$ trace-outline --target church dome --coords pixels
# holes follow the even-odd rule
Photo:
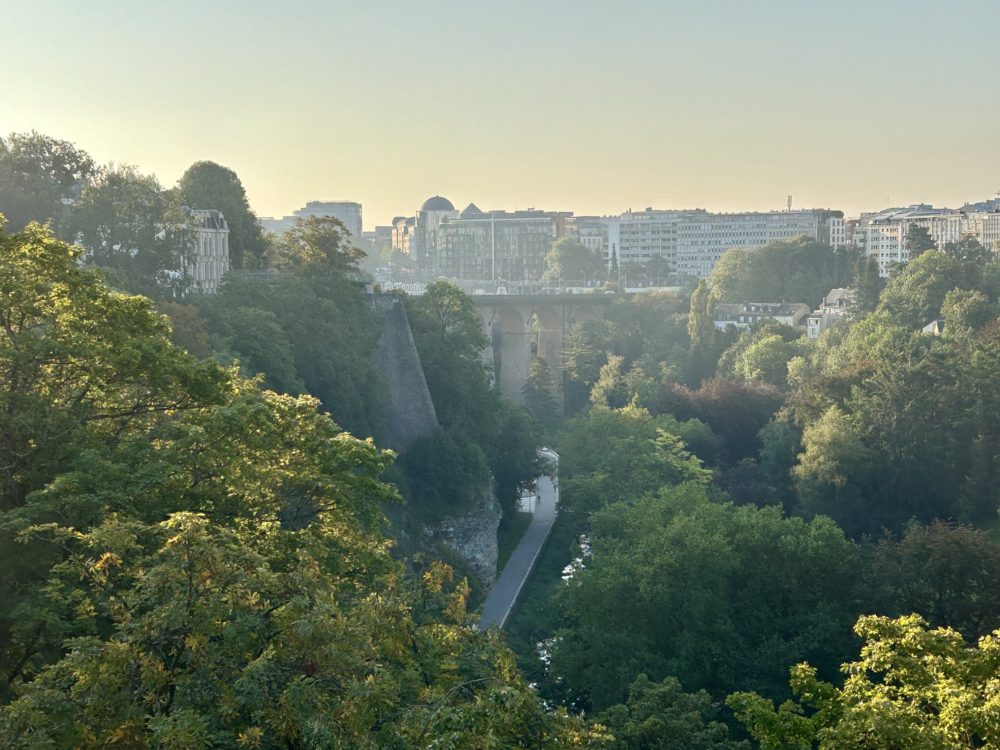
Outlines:
[[[453,204],[447,199],[441,196],[435,196],[426,200],[421,207],[421,211],[454,211],[455,209]]]

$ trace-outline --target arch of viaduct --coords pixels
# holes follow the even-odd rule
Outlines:
[[[573,327],[584,321],[603,317],[604,309],[614,301],[613,295],[568,294],[552,295],[479,295],[473,297],[481,318],[484,332],[490,342],[484,356],[493,369],[497,384],[503,394],[518,402],[523,400],[522,390],[528,378],[528,371],[534,356],[544,359],[558,388],[562,387],[563,357],[563,341]]]

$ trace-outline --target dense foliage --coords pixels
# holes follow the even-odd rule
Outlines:
[[[427,564],[417,579],[405,578],[381,535],[382,507],[396,493],[379,479],[391,456],[339,429],[310,398],[276,395],[210,362],[197,360],[169,343],[167,326],[146,299],[110,292],[95,274],[78,268],[77,251],[32,225],[22,234],[0,237],[0,451],[0,524],[3,585],[0,603],[0,745],[14,747],[346,747],[359,748],[592,746],[598,736],[560,713],[547,713],[514,668],[512,657],[496,639],[463,627],[466,586],[438,564]]]

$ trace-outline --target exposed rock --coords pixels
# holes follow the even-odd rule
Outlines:
[[[439,525],[437,529],[443,544],[468,563],[486,587],[492,585],[496,578],[499,552],[498,533],[502,512],[500,504],[492,486],[482,492],[477,502],[471,504],[464,515],[444,519]]]

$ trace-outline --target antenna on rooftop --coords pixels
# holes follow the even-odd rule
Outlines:
[[[790,213],[792,206],[793,199],[792,195],[788,195],[787,198],[787,209]]]

